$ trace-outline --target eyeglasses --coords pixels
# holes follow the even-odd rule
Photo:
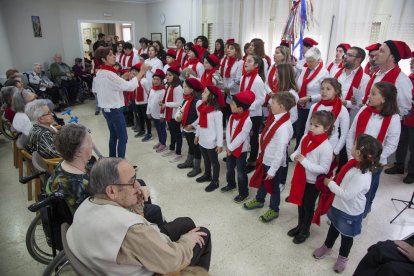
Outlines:
[[[50,111],[49,111],[45,114],[41,115],[41,117],[48,116],[48,115],[52,115],[53,113]]]
[[[136,173],[135,173],[133,177],[130,179],[129,183],[115,183],[112,185],[128,186],[133,186],[137,183],[137,187],[141,186],[140,185],[138,181],[137,181],[137,177]],[[135,170],[136,171],[137,171],[137,166],[133,166]]]

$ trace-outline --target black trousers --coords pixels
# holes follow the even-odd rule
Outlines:
[[[211,237],[210,233],[208,229],[200,226],[200,231],[205,233],[208,235],[203,237],[205,243],[203,247],[200,247],[197,243],[193,249],[193,257],[191,261],[191,266],[198,266],[202,267],[208,271],[210,266],[211,254],[212,247],[211,242]],[[171,222],[167,223],[160,227],[160,231],[169,237],[174,242],[178,241],[182,235],[187,233],[192,229],[196,228],[196,226],[192,219],[187,217],[180,217]]]
[[[75,102],[78,96],[79,90],[79,85],[77,81],[73,79],[71,80],[62,80],[60,85],[65,88],[68,94],[68,99],[70,103],[71,103]]]
[[[220,165],[218,159],[218,155],[215,149],[207,149],[199,145],[201,153],[203,157],[205,169],[205,175],[211,175],[211,167],[213,168],[212,181],[217,182],[219,181]]]
[[[298,119],[296,122],[296,142],[295,151],[299,145],[301,140],[304,135],[304,133],[306,126],[307,119],[310,111],[309,109],[299,108],[298,109]]]
[[[188,147],[189,147],[188,154],[193,155],[195,159],[201,159],[201,152],[199,146],[199,145],[194,144],[195,137],[195,133],[193,132],[184,132],[184,135],[187,141]]]
[[[353,244],[353,237],[351,237],[345,236],[341,234],[341,247],[340,245],[339,255],[343,257],[348,257]],[[334,244],[340,233],[333,225],[332,223],[331,223],[326,239],[324,243],[328,248],[332,248]]]
[[[409,154],[409,159],[407,169],[409,174],[414,174],[414,127],[411,127],[401,124],[401,131],[399,143],[396,152],[396,160],[395,164],[398,165],[405,167],[405,165],[406,155]]]
[[[304,194],[302,201],[302,205],[298,207],[298,216],[299,224],[300,224],[304,225],[307,229],[307,231],[310,227],[312,219],[314,214],[315,204],[317,198],[319,194],[319,190],[316,188],[315,184],[306,183],[306,186]]]
[[[372,275],[381,276],[389,276],[393,275],[404,276],[413,275],[414,269],[414,262],[411,261],[398,250],[396,245],[395,245],[394,241],[389,240],[385,241],[382,241],[368,248],[368,252],[363,258],[358,265],[353,275],[358,276],[368,276]],[[412,236],[406,240],[404,240],[412,246],[414,245],[414,236]]]
[[[250,154],[248,160],[248,165],[255,165],[255,162],[257,159],[259,148],[259,133],[262,121],[262,117],[260,116],[253,116],[255,117],[250,117],[252,124],[251,134],[250,141],[250,148],[251,146]]]
[[[182,135],[180,125],[180,123],[179,123],[173,119],[172,118],[171,122],[167,122],[170,134],[170,144],[169,149],[171,150],[175,150],[175,151],[177,155],[181,155],[182,143]]]
[[[146,113],[147,108],[147,104],[143,104],[141,105],[135,104],[135,107],[139,122],[140,128],[140,130],[145,132],[145,125],[147,129],[147,134],[151,134],[151,127],[152,129],[151,123],[151,119],[149,119]]]

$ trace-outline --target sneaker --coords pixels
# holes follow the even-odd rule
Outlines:
[[[248,194],[244,195],[240,195],[240,194],[236,196],[233,200],[233,201],[237,203],[241,203],[245,201],[248,197],[249,196]]]
[[[181,154],[179,155],[180,154],[175,154],[172,159],[169,160],[170,163],[174,163],[177,162],[182,159],[182,155]]]
[[[211,175],[207,175],[205,174],[200,177],[196,178],[196,182],[200,183],[205,182],[211,181],[212,179],[211,180]]]
[[[394,165],[393,167],[385,169],[384,172],[386,174],[404,174],[404,166],[398,165]]]
[[[160,153],[165,151],[166,149],[167,151],[167,146],[166,145],[162,145],[162,143],[156,150],[157,153]]]
[[[404,183],[406,184],[410,184],[414,183],[414,174],[412,174],[408,173],[407,175],[403,180]]]
[[[262,208],[264,205],[264,203],[258,202],[256,198],[252,199],[252,200],[248,202],[243,204],[243,207],[248,210],[256,209],[258,208]]]
[[[145,131],[141,131],[137,133],[134,137],[139,138],[137,137],[141,137],[145,135]]]
[[[268,209],[266,212],[266,213],[259,217],[259,218],[262,222],[267,223],[277,218],[278,218],[279,214],[280,213],[272,209]]]
[[[228,192],[233,190],[237,187],[236,186],[232,186],[228,184],[226,186],[220,189],[222,193],[223,192]]]
[[[163,157],[167,157],[172,155],[176,152],[173,150],[169,150],[162,154]]]
[[[347,265],[347,263],[349,259],[345,257],[339,255],[336,262],[334,266],[334,271],[338,273],[342,273],[345,269]]]
[[[332,249],[328,248],[324,243],[321,247],[315,250],[314,249],[313,256],[316,259],[320,259],[331,253]]]
[[[214,181],[212,181],[205,189],[206,192],[211,192],[218,188],[219,187],[219,183]]]
[[[142,140],[140,141],[145,142],[146,142],[152,139],[152,134],[146,134]]]
[[[155,150],[158,149],[158,148],[161,144],[162,143],[157,143],[157,144],[153,146],[154,151]]]

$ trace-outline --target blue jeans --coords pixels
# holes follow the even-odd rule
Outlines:
[[[226,162],[227,170],[226,176],[227,184],[232,187],[236,187],[235,174],[235,169],[237,166],[237,179],[239,195],[245,196],[249,194],[248,187],[247,164],[247,152],[242,152],[238,158],[233,155],[227,156]]]
[[[273,179],[271,180],[273,188],[272,191],[272,195],[271,193],[269,208],[277,212],[279,211],[280,199],[280,191],[279,184],[281,183],[281,179],[283,172],[282,167],[280,167],[276,173]],[[259,202],[264,203],[267,192],[266,188],[264,184],[262,184],[258,191],[256,195],[256,200]],[[266,174],[270,167],[265,165],[264,167],[265,171]]]
[[[103,109],[103,114],[107,122],[108,127],[110,132],[109,147],[109,157],[116,157],[125,158],[126,146],[128,138],[127,133],[125,118],[122,111],[122,107],[117,109],[109,109],[109,112],[105,111],[107,109]],[[118,151],[118,156],[117,154]]]
[[[167,134],[166,131],[166,124],[164,119],[162,123],[160,119],[153,119],[154,124],[158,135],[158,139],[160,144],[165,145],[166,143]]]
[[[372,173],[372,176],[371,185],[369,190],[366,194],[366,204],[364,212],[364,217],[371,211],[371,207],[376,194],[377,190],[379,186],[380,180],[380,175],[383,169],[382,168],[382,167],[376,171]]]

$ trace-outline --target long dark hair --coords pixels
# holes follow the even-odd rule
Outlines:
[[[397,90],[394,84],[392,84],[388,82],[382,82],[382,81],[374,84],[375,87],[379,90],[381,95],[384,99],[385,100],[382,108],[380,114],[382,116],[391,116],[399,113],[399,110],[397,102]]]
[[[361,155],[361,160],[359,166],[359,168],[363,174],[368,171],[373,171],[380,166],[379,162],[382,152],[383,148],[382,144],[378,140],[371,136],[366,134],[360,134],[356,140],[356,149],[360,151]]]
[[[251,43],[254,44],[255,50],[254,50],[256,55],[257,55],[261,58],[265,58],[264,41],[262,39],[258,38],[255,38],[251,40]]]
[[[247,56],[251,55],[254,60],[254,64],[258,64],[258,73],[261,78],[263,81],[263,82],[265,81],[264,68],[264,64],[262,58],[258,57],[260,56],[250,54]]]
[[[220,45],[220,49],[217,53],[216,46],[216,45],[214,45],[214,54],[220,59],[222,59],[224,56],[224,43],[223,39],[220,38],[215,41],[215,44],[217,43],[221,44]]]

